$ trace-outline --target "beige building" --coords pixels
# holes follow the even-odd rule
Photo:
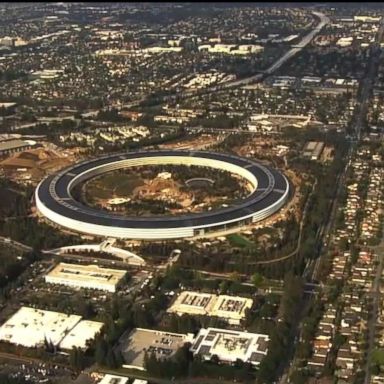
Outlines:
[[[153,352],[158,359],[171,358],[176,352],[180,348],[187,342],[193,343],[193,334],[181,334],[148,329],[136,328],[129,333],[130,334],[123,335],[119,342],[119,343],[124,361],[123,368],[145,370],[144,365],[145,354],[147,353],[151,354]]]
[[[81,288],[103,290],[110,292],[115,292],[121,281],[127,272],[123,270],[104,268],[94,265],[79,265],[75,264],[59,263],[56,267],[45,276],[45,281],[48,283],[65,285],[76,288]]]
[[[170,313],[175,313],[181,316],[184,314],[214,316],[223,319],[229,323],[229,324],[238,325],[245,316],[246,310],[251,308],[253,304],[253,300],[248,298],[224,295],[216,295],[212,294],[188,291],[185,291],[180,293],[180,294],[175,301],[167,311]]]

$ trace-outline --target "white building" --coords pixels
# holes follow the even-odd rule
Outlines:
[[[77,288],[82,288],[102,290],[110,292],[115,292],[121,281],[127,272],[123,270],[104,268],[94,265],[79,265],[75,264],[59,263],[56,267],[45,276],[45,280],[47,283],[60,284]]]
[[[336,43],[336,45],[343,47],[346,47],[352,45],[353,41],[353,37],[341,37]]]
[[[106,374],[98,384],[128,384],[129,378],[121,376],[109,374]]]
[[[354,21],[369,22],[380,22],[381,18],[380,16],[374,17],[376,16],[360,15],[355,15],[354,17]]]
[[[253,364],[258,366],[267,353],[269,337],[267,335],[244,332],[233,331],[215,328],[202,328],[194,340],[191,349],[194,355],[198,355],[206,360],[210,360],[215,355],[218,357],[219,361],[230,364],[235,363],[237,359]]]
[[[171,52],[181,52],[183,49],[183,47],[160,47],[154,46],[156,47],[151,47],[143,49],[142,51],[146,53],[154,53]]]
[[[236,55],[242,55],[261,52],[264,48],[262,46],[250,44],[239,45],[239,46],[232,44],[214,44],[213,46],[209,44],[203,44],[198,47],[198,51],[207,51],[210,53],[222,53]]]
[[[85,350],[87,349],[87,340],[93,340],[95,337],[101,330],[104,324],[100,322],[91,321],[87,320],[82,320],[72,328],[69,332],[60,343],[60,348],[69,350],[75,347]]]
[[[160,172],[162,173],[158,173],[157,178],[161,178],[162,179],[167,180],[172,178],[172,173],[168,172]]]
[[[81,348],[85,348],[87,339],[92,339],[101,328],[103,324],[94,322],[81,321],[81,316],[48,311],[27,307],[22,307],[9,319],[0,327],[0,340],[17,345],[21,345],[27,347],[44,347],[46,342],[51,343],[55,346],[62,346],[62,342],[64,347],[69,349],[75,346]]]

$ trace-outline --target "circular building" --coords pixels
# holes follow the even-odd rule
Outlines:
[[[188,238],[239,227],[262,220],[276,212],[285,204],[289,196],[289,182],[283,174],[274,169],[267,167],[249,159],[227,154],[202,151],[157,150],[122,153],[102,157],[79,163],[41,181],[35,192],[36,206],[40,213],[53,222],[59,225],[75,231],[98,236],[128,239],[169,239]],[[164,164],[202,166],[227,171],[245,178],[252,186],[252,192],[239,203],[225,208],[199,213],[191,213],[174,216],[169,215],[140,217],[119,215],[99,210],[85,205],[74,199],[71,192],[75,186],[101,174],[119,169],[147,165],[166,165]]]

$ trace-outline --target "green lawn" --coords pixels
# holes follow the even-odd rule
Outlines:
[[[233,246],[242,247],[253,247],[256,245],[243,236],[239,234],[232,234],[227,236],[227,238]]]

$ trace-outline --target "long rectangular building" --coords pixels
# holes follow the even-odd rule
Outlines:
[[[222,319],[233,325],[239,325],[241,321],[246,316],[246,310],[251,308],[253,304],[253,300],[248,298],[224,295],[216,295],[212,294],[188,291],[185,291],[180,293],[180,294],[167,312],[181,315],[185,314],[198,315],[214,316]]]
[[[64,263],[60,263],[45,276],[45,281],[48,283],[65,285],[77,288],[82,288],[102,290],[114,293],[121,282],[127,271],[123,270],[104,268],[94,265],[81,265]]]
[[[35,145],[36,145],[36,142],[30,140],[10,139],[12,140],[1,141],[0,144],[0,156],[13,154],[14,153],[30,149],[31,148]]]
[[[218,359],[222,362],[231,364],[236,362],[237,359],[250,363],[255,366],[260,364],[261,360],[267,355],[269,338],[268,335],[243,332],[214,328],[201,328],[190,349],[194,355],[199,355],[205,360],[210,360],[213,355],[217,355]]]

